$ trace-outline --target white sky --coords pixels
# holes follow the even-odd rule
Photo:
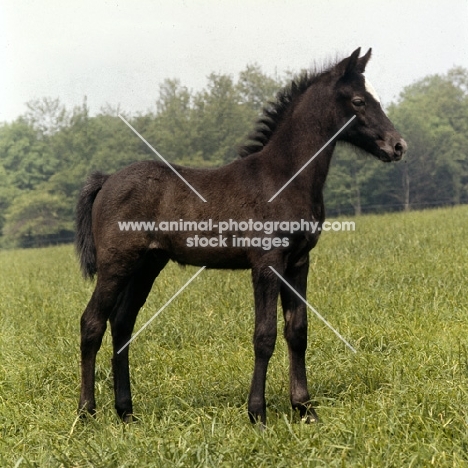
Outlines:
[[[235,75],[249,64],[258,63],[267,74],[282,74],[287,70],[296,71],[327,59],[348,55],[360,45],[364,52],[372,46],[374,55],[368,67],[367,75],[379,93],[385,105],[395,99],[403,87],[429,74],[445,72],[456,65],[468,68],[468,0],[322,0],[232,0],[228,1],[132,0],[0,0],[0,121],[11,121],[26,111],[25,102],[44,97],[58,98],[69,108],[81,104],[86,94],[92,114],[108,103],[127,112],[145,111],[153,107],[159,91],[159,84],[166,78],[177,78],[190,89],[197,90],[206,86],[206,78],[212,71]]]

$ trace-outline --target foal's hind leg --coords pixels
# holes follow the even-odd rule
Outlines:
[[[95,366],[96,356],[101,344],[104,333],[106,329],[106,323],[116,303],[120,291],[126,282],[124,277],[100,275],[97,281],[96,287],[90,300],[81,318],[81,389],[79,405],[79,411],[84,410],[94,415],[96,409],[94,388],[95,380]]]
[[[124,422],[131,422],[133,412],[130,382],[129,363],[128,357],[129,353],[129,345],[125,346],[130,339],[138,312],[145,302],[153,284],[154,280],[167,263],[168,259],[162,255],[156,259],[152,258],[148,259],[144,266],[136,272],[120,296],[119,301],[115,309],[110,318],[111,328],[113,340],[113,357],[112,362],[114,382],[115,406],[117,412]]]
[[[310,398],[307,386],[307,382],[305,360],[305,356],[307,345],[307,307],[288,286],[283,283],[280,290],[281,299],[285,322],[284,335],[288,345],[289,358],[290,364],[290,399],[293,408],[299,410],[301,417],[306,418],[308,422],[318,419],[317,415],[310,403]],[[299,263],[287,269],[284,276],[287,281],[305,300],[306,296],[307,279],[309,264],[309,260],[308,256]]]

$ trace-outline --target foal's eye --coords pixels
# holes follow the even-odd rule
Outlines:
[[[355,98],[357,99],[353,99],[352,102],[354,106],[360,107],[365,105],[365,101],[359,98]]]

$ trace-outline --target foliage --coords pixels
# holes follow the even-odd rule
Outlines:
[[[394,121],[403,128],[407,134],[408,144],[414,148],[408,161],[407,170],[410,196],[415,203],[434,203],[441,200],[456,204],[466,199],[468,187],[466,178],[468,174],[468,164],[466,152],[468,133],[468,91],[456,84],[460,78],[468,79],[468,72],[461,69],[454,69],[445,76],[430,76],[405,89],[402,94],[400,103],[391,107],[389,112]]]
[[[468,229],[468,206],[419,212],[363,216],[356,219],[356,232],[325,232],[312,254],[307,300],[358,350],[353,355],[320,320],[310,314],[307,369],[311,394],[322,422],[305,426],[290,409],[288,387],[288,354],[280,332],[269,370],[267,384],[268,426],[264,433],[251,426],[247,416],[247,399],[252,369],[253,297],[249,272],[205,271],[133,341],[130,354],[134,403],[139,422],[125,426],[117,420],[113,406],[110,335],[107,331],[97,361],[97,417],[82,422],[76,416],[79,388],[79,318],[92,294],[93,284],[82,281],[72,246],[0,251],[0,289],[2,293],[0,352],[0,466],[77,467],[381,467],[460,467],[468,465],[468,350],[466,345],[468,300],[465,284],[468,274],[466,233]],[[136,328],[141,328],[196,270],[171,264],[162,272],[138,318]],[[284,323],[279,313],[279,330]],[[440,226],[450,227],[441,233]]]
[[[32,245],[44,245],[66,236],[71,240],[73,237],[73,226],[71,208],[64,198],[56,194],[40,191],[37,193],[32,191],[28,192],[24,192],[14,199],[7,212],[4,232],[5,242],[15,243],[21,247],[28,247]]]
[[[58,99],[44,98],[28,102],[25,114],[13,122],[0,125],[0,246],[24,245],[25,235],[31,245],[68,240],[78,193],[88,174],[95,170],[114,172],[137,160],[155,158],[154,153],[119,119],[120,110],[108,107],[92,117],[85,98],[82,105],[68,111]],[[468,203],[468,70],[454,68],[445,75],[428,76],[404,89],[398,101],[389,105],[388,114],[408,142],[409,150],[405,160],[395,164],[385,165],[348,147],[339,146],[333,159],[325,194],[327,213],[360,214],[365,212],[388,211],[438,205]],[[125,118],[171,163],[199,167],[210,167],[225,164],[237,157],[236,148],[243,142],[265,103],[274,98],[275,93],[286,81],[266,76],[258,65],[249,65],[235,80],[232,76],[212,73],[204,90],[193,92],[176,80],[167,80],[161,84],[154,111]],[[24,200],[35,200],[51,204],[50,209],[24,211]],[[22,212],[28,219],[21,224],[18,218]]]

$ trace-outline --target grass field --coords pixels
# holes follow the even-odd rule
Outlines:
[[[356,218],[356,232],[324,233],[311,258],[308,299],[358,350],[354,355],[314,315],[309,318],[308,374],[310,391],[322,421],[318,424],[304,425],[289,408],[287,352],[284,340],[279,338],[267,380],[268,426],[264,433],[249,424],[246,403],[253,364],[251,340],[253,328],[253,304],[249,272],[204,271],[132,344],[131,357],[134,406],[139,422],[123,426],[114,414],[109,333],[98,356],[97,381],[98,416],[86,422],[76,419],[79,385],[79,319],[94,287],[81,279],[72,246],[0,252],[0,467],[290,467],[305,466],[408,467],[468,467],[468,206],[451,209]],[[138,319],[139,329],[197,270],[170,264],[162,273]]]

